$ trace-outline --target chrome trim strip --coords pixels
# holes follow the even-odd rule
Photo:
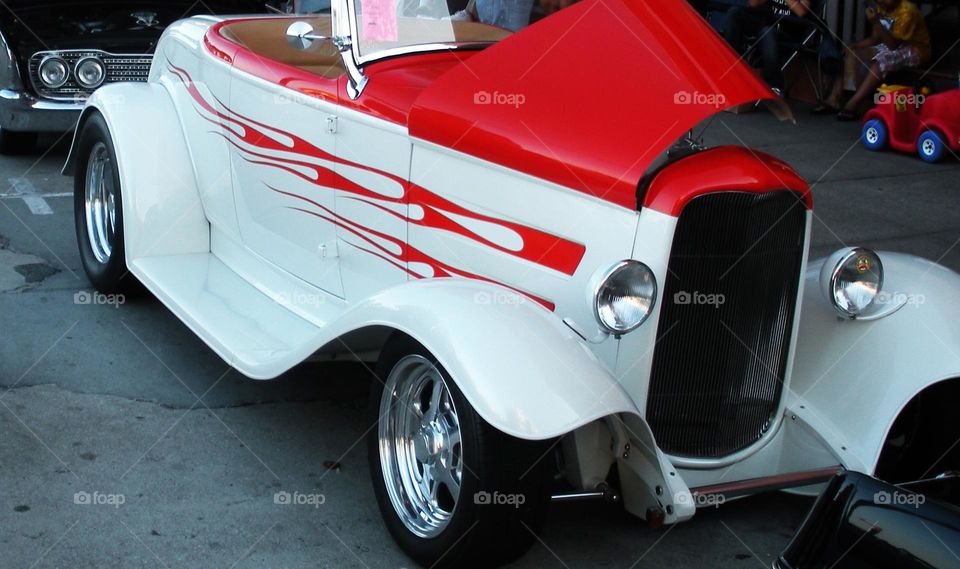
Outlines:
[[[795,472],[771,476],[718,484],[690,489],[691,495],[695,498],[699,496],[716,495],[721,495],[726,498],[730,498],[752,494],[763,491],[768,491],[799,487],[825,482],[845,470],[841,465],[806,471]]]

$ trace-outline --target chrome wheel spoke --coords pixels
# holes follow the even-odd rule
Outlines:
[[[394,509],[405,526],[420,537],[432,537],[443,531],[452,516],[460,491],[462,466],[460,429],[455,408],[443,376],[433,363],[421,356],[413,355],[400,360],[388,378],[381,404],[379,434],[380,461],[386,489]]]
[[[460,477],[456,471],[452,469],[444,468],[438,472],[438,481],[447,487],[448,490],[452,496],[459,496],[460,487],[461,481]]]

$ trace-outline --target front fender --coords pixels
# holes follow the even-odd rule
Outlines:
[[[95,113],[100,113],[108,126],[116,155],[121,187],[125,253],[128,266],[139,257],[209,252],[210,248],[209,225],[205,217],[193,167],[176,109],[169,94],[162,85],[154,83],[121,83],[106,86],[95,91],[89,98],[79,120],[70,152],[63,170],[64,175],[73,175],[78,161],[86,158],[76,156],[78,138],[86,121]]]
[[[846,468],[874,473],[888,431],[901,411],[914,396],[935,383],[960,376],[960,275],[935,263],[913,256],[888,252],[880,254],[885,270],[884,292],[887,298],[896,297],[905,302],[899,310],[882,318],[870,321],[841,319],[820,292],[818,279],[823,260],[811,263],[807,275],[788,404],[789,410],[812,427]]]
[[[635,405],[607,368],[581,340],[553,314],[535,302],[504,288],[484,283],[447,279],[431,279],[410,282],[382,291],[348,311],[335,322],[331,336],[339,337],[363,328],[382,327],[397,330],[412,337],[427,348],[453,377],[469,402],[489,424],[514,437],[535,440],[556,437],[599,418],[618,413],[640,414]]]
[[[656,445],[651,430],[628,395],[607,368],[572,330],[543,306],[508,289],[482,282],[450,279],[431,279],[406,283],[384,291],[344,314],[334,326],[336,337],[371,328],[398,330],[425,346],[446,369],[479,415],[496,429],[522,439],[540,440],[562,436],[598,419],[609,418],[616,429],[615,441],[603,449],[618,461],[627,509],[644,518],[654,509],[664,512],[664,522],[671,523],[689,518],[695,511],[686,485]]]

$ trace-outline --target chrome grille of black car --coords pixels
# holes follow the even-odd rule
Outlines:
[[[152,61],[152,55],[148,54],[131,55],[123,54],[112,54],[96,50],[60,50],[62,51],[39,52],[33,55],[29,61],[29,73],[32,85],[39,96],[47,98],[63,100],[83,100],[93,91],[82,87],[76,82],[73,72],[75,64],[82,58],[89,56],[99,57],[105,65],[107,71],[105,80],[102,85],[118,82],[143,82],[147,81]],[[58,55],[66,61],[71,70],[70,78],[63,86],[53,89],[43,86],[39,76],[39,67],[42,60],[48,55]]]
[[[758,441],[773,425],[781,396],[791,338],[804,248],[806,209],[801,197],[789,190],[769,193],[722,192],[693,199],[682,211],[677,223],[665,285],[647,403],[647,418],[660,448],[673,456],[713,458],[729,455]]]

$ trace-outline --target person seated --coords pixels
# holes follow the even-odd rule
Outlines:
[[[770,0],[749,0],[745,6],[733,6],[728,10],[725,28],[725,38],[734,50],[744,56],[751,47],[747,43],[748,38],[755,38],[755,44],[759,50],[762,62],[762,75],[768,85],[778,93],[782,91],[784,84],[784,79],[779,59],[778,35],[776,25],[786,12],[786,10],[800,17],[807,17],[810,7],[810,0],[787,0],[781,3]],[[779,16],[776,9],[784,10]]]
[[[857,108],[865,99],[873,94],[889,73],[899,70],[918,67],[929,60],[931,53],[931,42],[923,15],[915,4],[907,0],[877,0],[878,8],[870,7],[866,8],[866,16],[871,25],[872,31],[870,37],[848,46],[844,75],[837,77],[826,100],[814,110],[814,114],[828,114],[837,113],[837,120],[849,121],[858,120]],[[845,80],[849,88],[857,87],[854,94],[841,109],[840,102]],[[856,86],[857,71],[864,71],[858,85]]]
[[[475,21],[503,28],[515,32],[529,25],[533,6],[534,0],[470,0],[465,9],[454,13],[451,18],[456,21]]]

